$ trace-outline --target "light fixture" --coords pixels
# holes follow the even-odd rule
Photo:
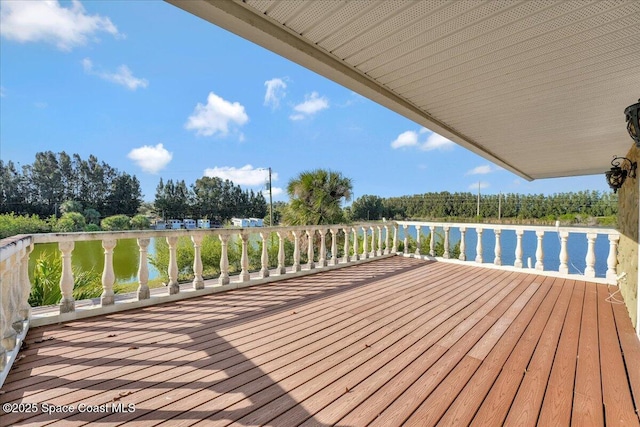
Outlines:
[[[622,187],[627,177],[636,178],[637,162],[633,162],[629,159],[625,157],[620,157],[614,156],[614,158],[611,162],[612,167],[611,170],[605,173],[608,185],[616,194],[618,189]]]
[[[640,104],[640,98],[638,103],[631,105],[625,109],[625,119],[627,123],[627,129],[631,138],[636,142],[636,146],[640,148],[640,124],[639,120]]]

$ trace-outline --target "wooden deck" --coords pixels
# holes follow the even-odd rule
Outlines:
[[[42,425],[213,426],[221,425],[321,426],[469,425],[558,426],[638,426],[640,402],[640,346],[623,305],[612,302],[606,285],[407,258],[395,257],[365,264],[231,292],[33,329],[0,395],[0,401],[23,411],[1,415],[0,425]],[[43,409],[62,410],[64,404],[70,412],[43,413]]]

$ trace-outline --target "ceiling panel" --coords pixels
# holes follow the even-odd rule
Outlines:
[[[625,154],[633,143],[626,133],[623,110],[640,98],[640,49],[638,45],[640,22],[640,0],[576,1],[520,1],[508,0],[474,1],[424,0],[373,1],[275,0],[220,1],[216,0],[168,0],[173,4],[269,49],[341,84],[407,117],[527,179],[597,173],[608,169],[613,154]]]

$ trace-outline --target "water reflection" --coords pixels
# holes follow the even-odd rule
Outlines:
[[[137,281],[137,275],[139,259],[139,250],[136,239],[123,239],[117,241],[113,259],[116,278],[116,283],[127,283]],[[84,241],[82,242],[76,242],[72,255],[72,264],[74,268],[85,271],[92,270],[101,274],[104,267],[104,252],[101,241]],[[43,254],[59,257],[60,253],[57,243],[36,244],[34,250],[30,257],[29,268],[30,273],[32,272],[37,258]],[[156,278],[158,273],[153,266],[148,264],[150,280]],[[153,238],[149,249],[154,247]]]

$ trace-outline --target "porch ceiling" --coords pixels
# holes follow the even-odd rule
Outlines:
[[[626,132],[623,109],[640,98],[640,49],[637,41],[640,24],[640,4],[637,0],[623,1],[434,1],[399,0],[395,1],[271,0],[220,1],[215,0],[166,1],[304,66],[442,135],[526,179],[532,179],[600,173],[608,169],[612,155],[625,155],[632,143]]]

